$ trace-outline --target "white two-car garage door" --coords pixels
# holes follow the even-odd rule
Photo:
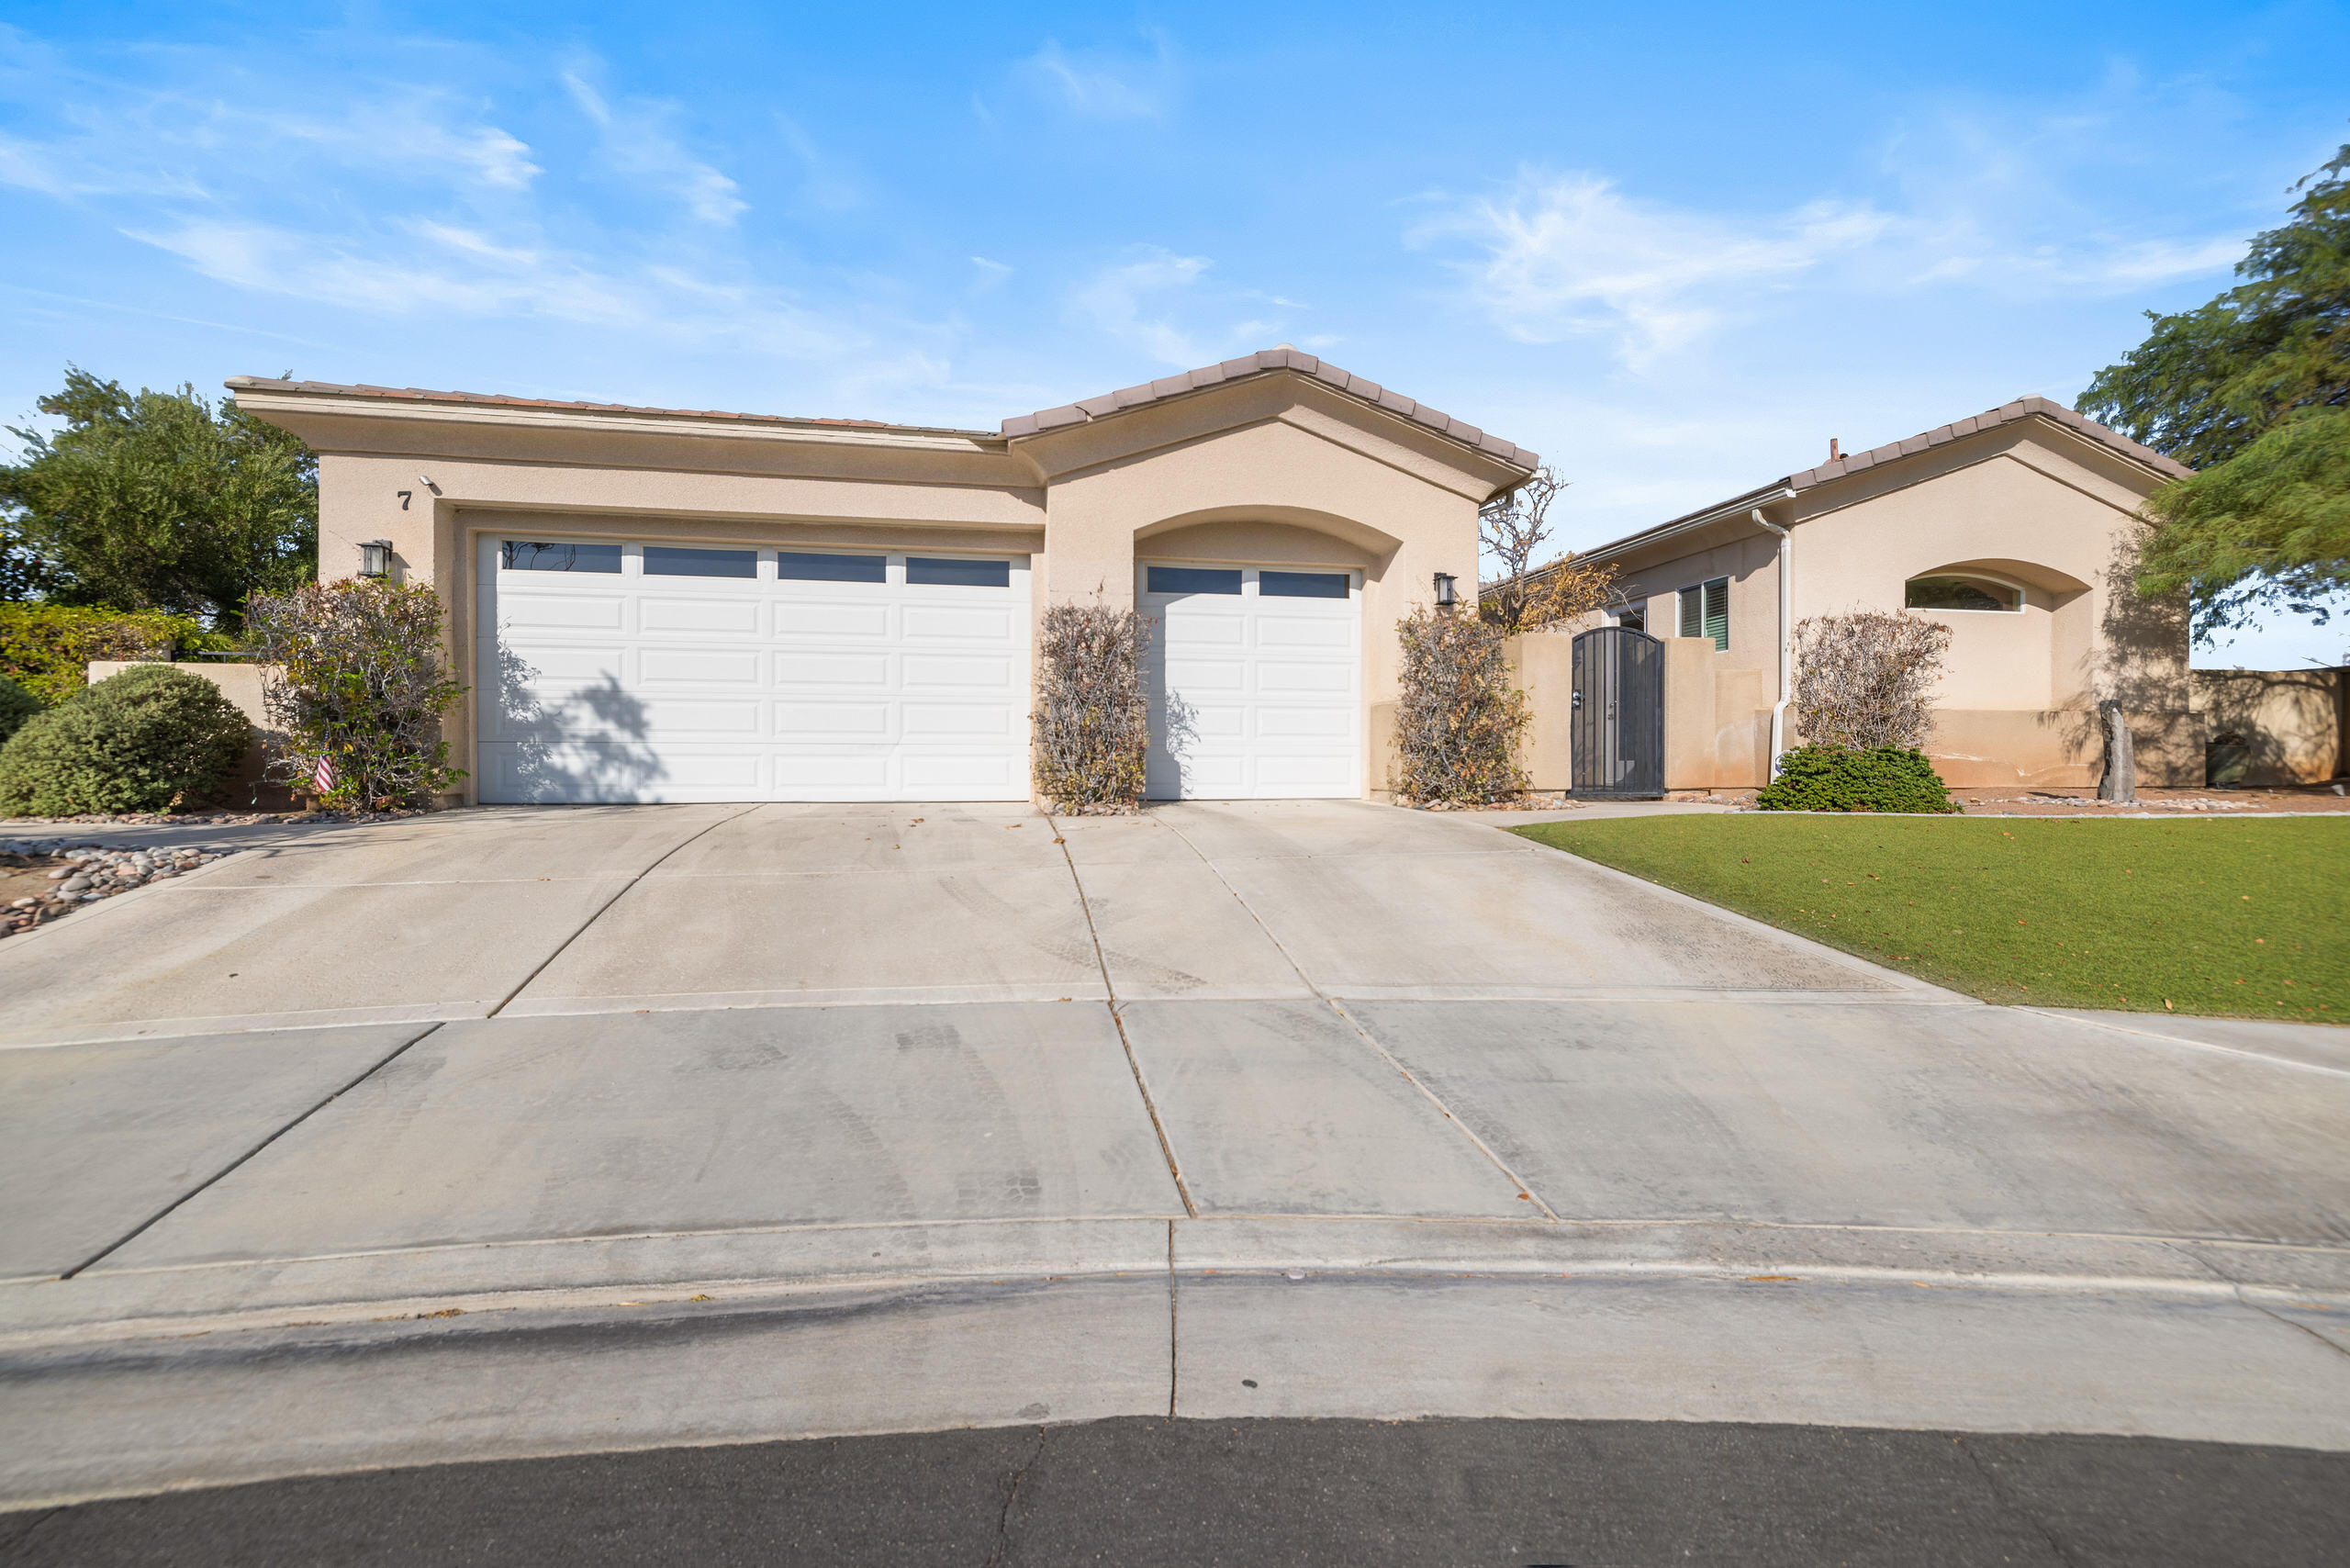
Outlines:
[[[478,567],[480,799],[498,802],[926,800],[1015,801],[1027,799],[1028,570],[1026,557],[693,547],[538,538],[482,540]]]
[[[1357,573],[1150,563],[1137,568],[1141,612],[1155,620],[1147,666],[1151,730],[1146,791],[1153,799],[1352,798],[1361,795],[1361,585]]]

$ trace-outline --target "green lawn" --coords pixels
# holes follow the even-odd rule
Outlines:
[[[2350,1024],[2350,817],[2176,821],[1738,814],[1554,822],[1516,829],[1524,835],[1973,996],[2000,1002]]]

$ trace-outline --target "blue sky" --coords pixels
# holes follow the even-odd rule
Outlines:
[[[1594,543],[1820,460],[1830,435],[1864,448],[2033,392],[2065,400],[2142,335],[2142,310],[2191,306],[2224,287],[2249,235],[2281,219],[2290,185],[2350,138],[2350,6],[1797,7],[1580,6],[798,6],[53,5],[17,0],[0,15],[0,418],[20,423],[66,364],[154,386],[248,374],[992,428],[997,420],[1285,340],[1540,451],[1573,483],[1559,510],[1565,543]],[[2343,658],[2350,625],[2285,622],[2198,660],[2266,666]]]

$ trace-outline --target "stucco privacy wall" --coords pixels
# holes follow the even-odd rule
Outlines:
[[[2208,736],[2215,743],[2238,735],[2248,750],[2244,784],[2271,785],[2321,782],[2350,774],[2344,749],[2345,728],[2350,728],[2350,668],[2310,669],[2291,671],[2194,671],[2192,678],[2193,702]]]
[[[1768,744],[1751,745],[1752,722],[1728,711],[1732,671],[1754,678],[1764,731],[1776,686],[1778,541],[1747,516],[1750,507],[1794,532],[1793,618],[1864,609],[1900,610],[1908,578],[1955,572],[1995,577],[2022,590],[2022,612],[1919,610],[1953,629],[1930,754],[1952,784],[2067,786],[2093,783],[2102,765],[2094,702],[2118,696],[2131,713],[2142,779],[2149,783],[2201,783],[2201,733],[2189,703],[2184,605],[2142,599],[2129,585],[2143,498],[2180,469],[2064,410],[2029,401],[1762,488],[1661,538],[1633,537],[1589,553],[1620,564],[1628,601],[1644,609],[1651,633],[1673,636],[1677,590],[1719,576],[1729,578],[1729,640],[1708,681],[1686,653],[1667,667],[1691,693],[1675,717],[1669,689],[1668,788],[1757,785],[1766,778]],[[1707,711],[1719,738],[1710,750],[1702,741]],[[1801,741],[1791,711],[1788,744]]]
[[[1363,572],[1364,780],[1374,790],[1386,781],[1378,711],[1393,702],[1396,622],[1429,599],[1435,572],[1475,581],[1479,503],[1528,476],[1534,454],[1294,351],[1282,348],[1004,423],[1001,433],[699,413],[237,378],[229,384],[241,408],[291,430],[319,453],[321,578],[349,576],[364,541],[389,540],[399,577],[435,585],[449,610],[447,656],[472,687],[475,539],[519,532],[727,544],[989,550],[1030,556],[1035,615],[1058,600],[1132,604],[1137,559],[1359,567]],[[453,756],[472,772],[478,718],[471,700],[448,726]]]

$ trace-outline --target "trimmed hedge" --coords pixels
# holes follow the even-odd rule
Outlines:
[[[141,665],[124,671],[33,717],[0,749],[0,816],[159,812],[195,802],[217,792],[229,778],[250,745],[251,727],[244,714],[210,682],[162,665]]]
[[[15,680],[45,703],[62,702],[87,686],[87,665],[94,661],[171,659],[189,651],[233,649],[235,639],[207,630],[196,619],[156,611],[137,611],[62,606],[36,601],[0,602],[0,675]]]
[[[43,711],[44,705],[37,695],[6,676],[0,676],[0,745],[4,745],[34,715]]]
[[[1960,809],[1950,798],[1947,786],[1921,752],[1889,746],[1864,750],[1809,745],[1783,754],[1778,776],[1758,794],[1756,803],[1762,810],[1952,814]]]

